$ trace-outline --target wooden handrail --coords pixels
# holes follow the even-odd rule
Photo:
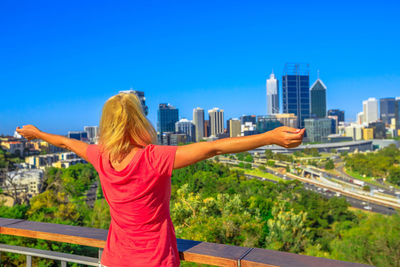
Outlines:
[[[347,267],[370,266],[362,264],[339,261],[322,258],[300,255],[289,253],[264,249],[243,247],[212,243],[181,239],[178,239],[178,248],[181,260],[198,263],[220,266],[269,267],[284,266],[303,267],[332,266]],[[106,240],[108,231],[103,229],[92,228],[30,221],[15,219],[0,218],[0,234],[34,238],[75,244],[100,248],[104,247]]]

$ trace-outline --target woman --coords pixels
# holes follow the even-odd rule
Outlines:
[[[143,113],[141,103],[135,94],[121,93],[107,100],[103,108],[100,124],[100,136],[98,145],[92,145],[76,140],[43,132],[31,125],[26,125],[21,128],[17,127],[16,131],[29,140],[34,139],[42,139],[56,146],[62,147],[72,151],[93,165],[99,174],[103,193],[110,207],[111,221],[106,244],[101,260],[102,264],[109,267],[134,266],[179,266],[179,257],[174,229],[170,216],[169,206],[171,187],[170,179],[173,169],[178,169],[212,157],[217,155],[242,152],[266,145],[275,144],[288,148],[296,147],[301,144],[305,129],[300,130],[287,127],[280,127],[266,133],[250,136],[229,138],[208,142],[202,142],[179,146],[162,146],[156,144],[156,132]]]

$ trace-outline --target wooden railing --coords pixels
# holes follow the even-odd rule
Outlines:
[[[264,267],[288,266],[299,267],[338,267],[347,267],[370,266],[368,265],[332,260],[328,259],[270,250],[255,248],[242,247],[220,244],[188,240],[178,239],[178,247],[181,260],[190,262],[221,266]],[[38,222],[15,219],[0,218],[0,234],[10,235],[55,241],[75,244],[99,248],[101,251],[105,244],[108,230],[100,229]],[[25,254],[27,257],[41,257],[39,253],[25,250],[20,247],[21,254]],[[17,247],[12,247],[1,251],[15,252]],[[62,266],[66,266],[66,264],[62,262]]]

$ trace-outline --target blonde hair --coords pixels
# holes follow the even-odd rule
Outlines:
[[[157,137],[156,131],[143,112],[141,103],[137,96],[133,93],[120,93],[117,95],[113,96],[107,100],[103,107],[100,123],[100,136],[99,141],[102,151],[108,151],[110,159],[116,159],[125,154],[129,153],[132,148],[132,145],[143,147],[149,144],[156,143]]]

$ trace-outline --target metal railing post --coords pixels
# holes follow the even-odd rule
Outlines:
[[[32,256],[28,255],[26,257],[26,266],[28,267],[32,267]]]
[[[103,249],[101,248],[99,248],[98,254],[98,258],[99,266],[101,266],[101,262],[100,264],[102,253],[103,253]]]

